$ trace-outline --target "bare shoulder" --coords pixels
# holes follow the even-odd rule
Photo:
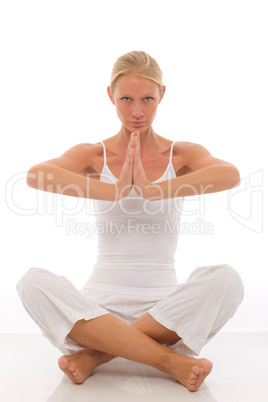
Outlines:
[[[102,148],[103,150],[101,143],[81,143],[74,146],[65,152],[63,153],[61,157],[66,158],[89,160],[93,158],[98,157],[102,152]]]
[[[69,167],[73,171],[80,172],[84,171],[86,174],[87,170],[89,173],[96,164],[96,162],[103,153],[103,148],[101,143],[81,143],[76,145],[68,150],[58,159],[64,163],[67,163]]]
[[[184,169],[188,173],[191,171],[195,171],[209,166],[222,164],[226,164],[230,165],[230,163],[212,156],[210,152],[203,145],[195,143],[185,142],[176,142],[174,145],[174,153],[181,156],[181,160],[183,161],[183,165]]]
[[[203,146],[199,144],[183,141],[179,141],[174,144],[174,151],[175,161],[177,162],[176,167],[177,168],[176,173],[177,176],[184,175],[192,172],[201,168],[212,164],[219,163],[219,161],[212,157],[209,151]]]
[[[177,155],[181,155],[188,156],[193,153],[196,153],[209,152],[205,147],[197,143],[188,142],[184,141],[176,141],[174,145],[174,154]]]
[[[174,145],[174,153],[175,155],[179,155],[183,161],[185,165],[190,165],[193,161],[200,160],[206,158],[212,158],[211,154],[203,145],[196,143],[177,141]]]
[[[46,161],[40,164],[48,164],[52,165],[71,171],[75,173],[80,173],[82,170],[91,166],[94,166],[96,158],[100,156],[102,152],[102,145],[99,143],[89,144],[91,143],[81,143],[72,147],[66,151],[60,156]]]

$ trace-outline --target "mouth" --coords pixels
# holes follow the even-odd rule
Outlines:
[[[140,127],[145,124],[144,120],[143,122],[130,122],[130,124],[134,127]]]

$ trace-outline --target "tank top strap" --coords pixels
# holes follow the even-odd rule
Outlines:
[[[170,154],[170,158],[169,159],[170,163],[172,163],[172,157],[173,151],[173,147],[176,141],[174,141],[171,146]]]
[[[102,140],[101,143],[103,147],[103,151],[104,163],[103,167],[104,166],[106,165],[106,149],[104,144]]]

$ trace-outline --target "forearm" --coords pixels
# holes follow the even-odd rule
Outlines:
[[[156,200],[170,198],[192,196],[200,194],[205,194],[223,191],[234,187],[238,185],[240,181],[239,171],[233,165],[227,164],[219,164],[217,165],[209,166],[191,173],[158,183],[154,183],[150,186],[145,195],[145,198],[152,200]]]
[[[103,200],[115,200],[116,194],[115,188],[113,184],[103,182],[60,168],[56,166],[44,163],[44,164],[37,165],[30,169],[27,176],[27,184],[31,187],[36,189],[59,194],[72,196],[82,198],[87,198]]]

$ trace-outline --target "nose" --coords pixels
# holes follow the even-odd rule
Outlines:
[[[139,102],[134,102],[133,105],[132,112],[132,116],[138,119],[139,118],[140,118],[144,115],[141,103]]]

